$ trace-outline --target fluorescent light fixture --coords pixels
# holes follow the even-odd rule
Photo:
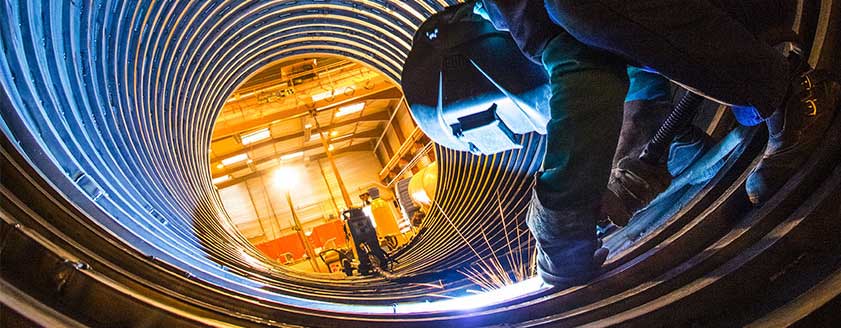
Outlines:
[[[306,123],[304,126],[304,129],[310,129],[314,126],[310,123]]]
[[[333,151],[335,149],[334,145],[330,144],[328,147],[328,151]]]
[[[338,135],[338,131],[334,131],[336,130],[332,131],[331,130],[330,135],[332,137],[334,137]]]
[[[311,97],[314,102],[315,102],[329,98],[333,98],[335,90],[328,90],[330,91],[323,92],[316,94]]]
[[[332,138],[332,139],[337,140],[345,139],[350,137],[354,134],[353,133],[350,133],[337,137]]]
[[[283,155],[279,158],[283,161],[290,160],[296,158],[302,157],[304,155],[304,151],[301,151],[284,155]]]
[[[365,106],[365,102],[361,102],[357,103],[340,107],[339,108],[335,115],[337,117],[343,116],[361,111]]]
[[[236,155],[222,160],[221,163],[226,166],[228,166],[232,164],[244,161],[249,159],[247,153],[241,153],[243,154]]]
[[[219,164],[215,167],[218,169],[222,169],[226,166],[225,165],[220,163],[221,164]]]
[[[241,140],[243,145],[246,145],[270,138],[271,134],[269,128],[264,128],[247,134],[241,135]]]
[[[212,183],[215,184],[219,184],[230,180],[231,178],[231,176],[230,175],[226,175],[213,179],[212,178]]]

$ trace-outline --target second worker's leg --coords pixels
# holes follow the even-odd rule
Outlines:
[[[616,225],[625,226],[635,212],[646,205],[669,186],[671,178],[664,162],[654,165],[639,161],[638,158],[646,144],[653,137],[668,115],[672,107],[669,81],[658,74],[648,72],[636,67],[630,66],[626,69],[629,80],[629,89],[625,98],[621,130],[605,195],[602,204],[602,212]]]

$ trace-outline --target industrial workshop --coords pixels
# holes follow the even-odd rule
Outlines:
[[[0,16],[0,327],[838,327],[841,319],[841,0],[598,0],[280,0],[136,1],[120,0],[40,1],[4,0]]]

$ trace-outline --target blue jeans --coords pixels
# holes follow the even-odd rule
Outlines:
[[[538,272],[545,282],[564,287],[584,282],[591,277],[600,263],[593,263],[593,254],[597,246],[595,229],[601,197],[605,190],[622,122],[623,101],[660,100],[669,97],[670,83],[661,76],[632,67],[626,68],[625,63],[614,56],[582,44],[564,32],[549,42],[541,58],[550,78],[552,94],[550,101],[551,119],[547,126],[547,146],[542,172],[538,176],[528,216],[529,228],[537,240],[538,254]]]

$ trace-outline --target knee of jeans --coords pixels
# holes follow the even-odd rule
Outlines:
[[[595,225],[591,226],[582,223],[580,218],[573,216],[553,215],[552,211],[542,211],[538,209],[532,208],[527,212],[527,225],[536,240],[547,247],[555,247],[572,243],[587,243],[595,241]]]

